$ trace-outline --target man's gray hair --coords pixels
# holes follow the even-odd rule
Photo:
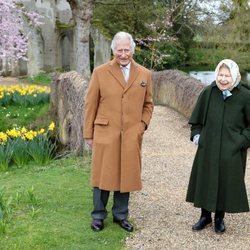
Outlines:
[[[117,44],[117,41],[120,40],[125,40],[127,39],[130,43],[131,50],[134,55],[135,47],[136,46],[131,34],[130,34],[126,32],[119,32],[115,34],[111,43],[111,48],[114,55],[115,53],[116,48]]]

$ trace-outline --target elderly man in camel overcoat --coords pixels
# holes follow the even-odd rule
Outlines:
[[[112,209],[113,221],[129,232],[133,231],[133,225],[127,221],[128,211],[129,195],[131,191],[136,191],[141,190],[142,186],[141,179],[141,150],[143,135],[149,124],[153,110],[151,71],[138,64],[132,59],[135,48],[135,44],[130,34],[125,32],[118,32],[114,37],[111,46],[114,56],[113,60],[94,69],[87,92],[85,99],[84,132],[84,138],[87,143],[92,149],[91,184],[93,188],[93,198],[94,208],[91,214],[93,219],[91,227],[94,231],[101,231],[104,227],[104,220],[107,216],[106,206],[109,198],[110,191],[114,192],[113,206]]]

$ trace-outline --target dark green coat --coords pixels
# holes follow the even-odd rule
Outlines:
[[[195,207],[204,208],[212,212],[218,210],[232,213],[249,211],[249,208],[244,178],[246,166],[247,148],[250,147],[250,91],[245,87],[240,84],[232,90],[232,96],[224,100],[220,91],[214,82],[209,86],[205,87],[199,97],[196,105],[189,121],[191,125],[191,140],[195,134],[200,134],[199,144],[193,164],[187,194],[186,201],[193,202]]]

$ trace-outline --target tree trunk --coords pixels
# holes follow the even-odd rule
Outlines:
[[[73,18],[75,23],[74,36],[74,64],[73,68],[79,73],[83,75],[85,79],[90,79],[90,60],[89,45],[90,27],[90,23],[93,11],[93,0],[66,0],[69,2],[72,12]]]
[[[60,74],[55,77],[51,86],[51,112],[53,120],[56,122],[58,129],[59,143],[61,147],[60,151],[67,151],[77,153],[82,153],[84,148],[83,132],[83,121],[84,101],[84,97],[88,82],[78,73],[74,71],[69,72]]]

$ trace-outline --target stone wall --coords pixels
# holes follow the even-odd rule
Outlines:
[[[42,71],[53,71],[58,68],[62,68],[62,59],[61,61],[63,51],[61,49],[61,41],[64,37],[61,30],[57,29],[56,22],[57,21],[64,23],[68,23],[72,16],[69,4],[66,0],[60,0],[56,1],[52,0],[21,0],[27,9],[31,10],[35,10],[44,17],[44,24],[39,27],[39,32],[36,32],[36,36],[30,37],[29,42],[28,67],[28,75],[34,75]],[[72,49],[68,46],[67,50],[69,51]],[[34,34],[35,32],[30,33]]]
[[[110,50],[111,41],[104,37],[98,29],[91,28],[91,35],[94,45],[94,68],[100,65],[109,61],[111,57],[111,48]]]
[[[50,111],[53,119],[56,123],[58,128],[58,150],[64,152],[70,152],[81,153],[84,147],[83,134],[83,129],[84,112],[83,114],[84,106],[84,97],[87,87],[88,83],[86,79],[84,79],[82,75],[74,71],[70,71],[65,73],[57,74],[54,79],[51,85]]]
[[[44,24],[37,29],[31,28],[27,25],[24,25],[23,29],[26,34],[29,34],[27,62],[22,60],[18,63],[7,61],[0,61],[0,70],[2,75],[6,76],[10,75],[14,76],[25,75],[34,76],[41,72],[49,72],[57,70],[71,71],[74,67],[74,55],[73,50],[74,30],[74,26],[72,18],[72,12],[69,3],[65,0],[20,0],[28,10],[36,11],[44,17]],[[94,65],[97,66],[109,60],[111,56],[110,45],[110,41],[105,38],[101,33],[94,29],[91,29],[91,34],[94,46]]]
[[[181,71],[175,70],[163,70],[165,71],[153,72],[153,86],[154,100],[155,104],[162,105],[166,105],[174,109],[182,114],[186,117],[189,118],[196,102],[198,96],[204,87],[204,85],[198,80]]]

